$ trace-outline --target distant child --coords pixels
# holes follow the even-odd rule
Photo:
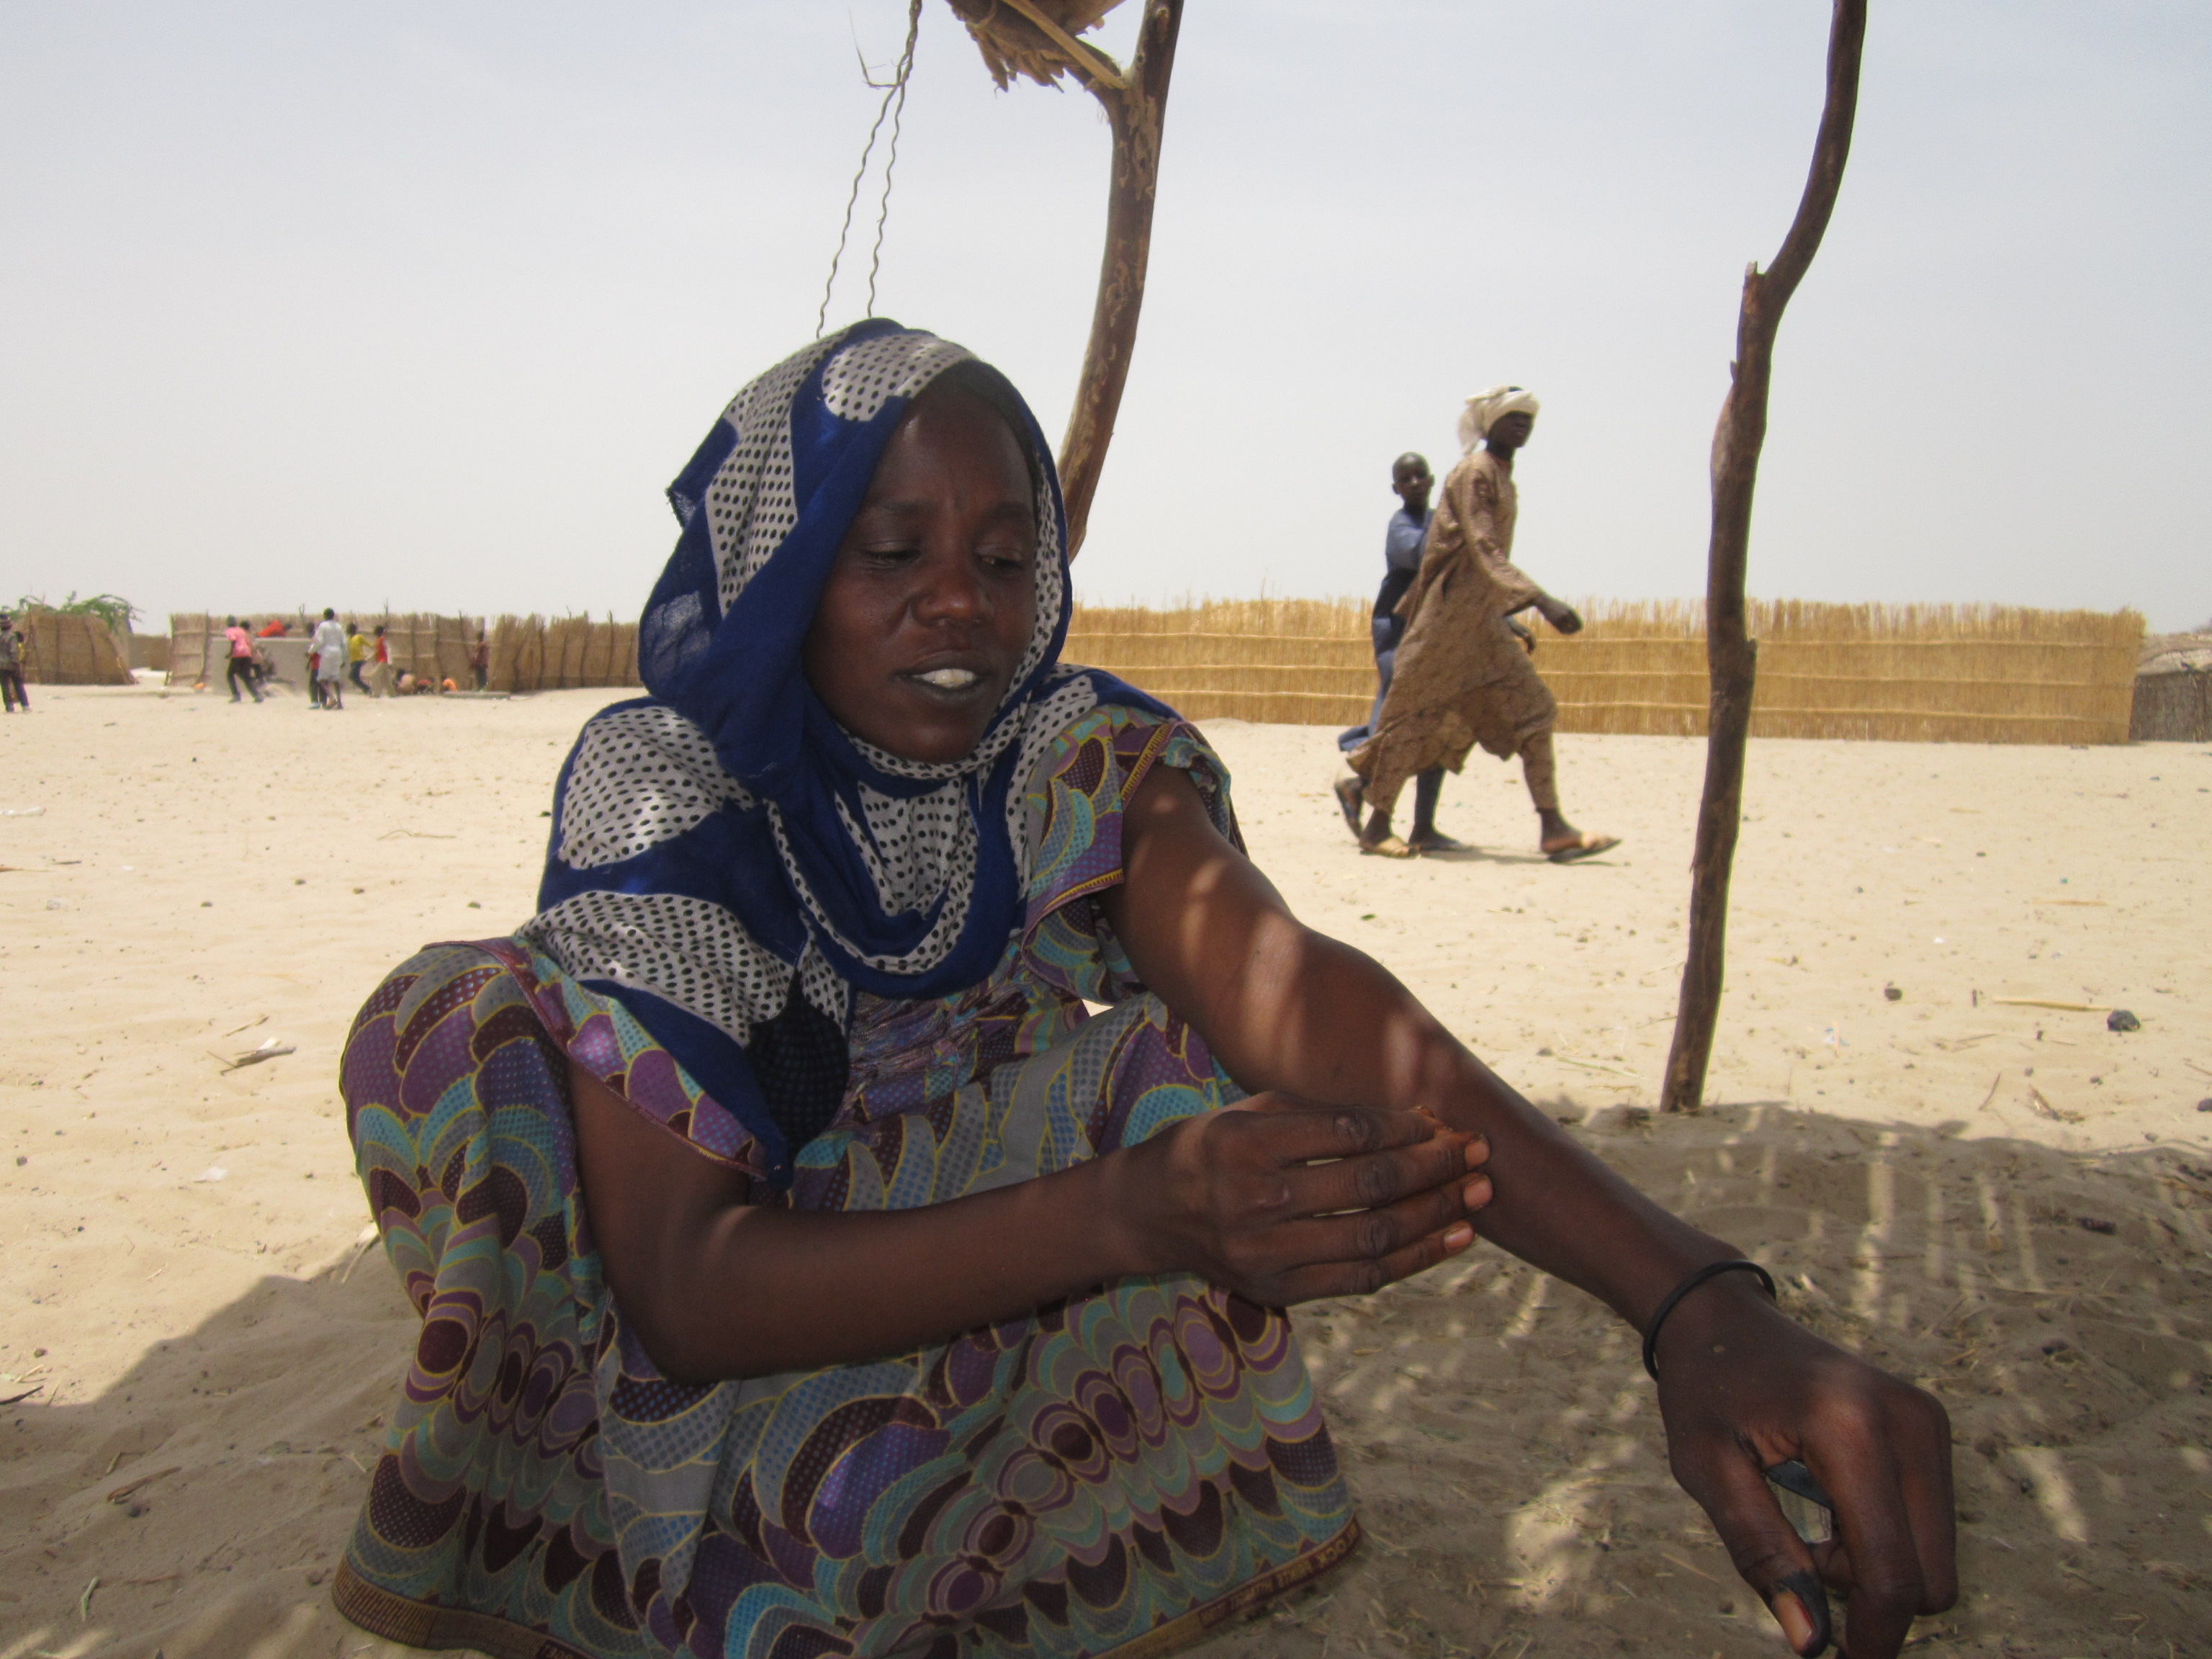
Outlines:
[[[258,685],[254,639],[234,616],[228,617],[225,632],[230,648],[226,676],[233,704],[240,702],[240,687],[249,693],[257,705],[264,700]]]
[[[370,648],[368,639],[359,629],[357,623],[349,621],[348,624],[347,657],[349,676],[358,690],[365,696],[368,695],[368,688],[362,679],[362,665],[367,660]]]
[[[474,689],[480,693],[487,689],[491,650],[483,629],[480,627],[478,637],[470,648],[469,658],[474,678]]]
[[[313,646],[316,659],[314,676],[319,705],[331,711],[343,710],[342,680],[347,650],[345,631],[335,619],[333,609],[326,608],[313,633]]]
[[[29,712],[30,708],[21,671],[21,637],[15,629],[12,615],[0,611],[0,699],[4,699],[5,713],[15,713],[19,704],[24,712]]]
[[[393,678],[386,625],[376,625],[371,647],[372,675],[374,681],[374,694],[380,697],[388,698],[394,694]]]

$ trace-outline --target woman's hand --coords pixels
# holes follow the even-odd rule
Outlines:
[[[1118,1165],[1112,1211],[1128,1234],[1130,1255],[1154,1272],[1191,1271],[1262,1306],[1278,1307],[1322,1297],[1368,1292],[1435,1265],[1473,1242],[1466,1217],[1490,1200],[1490,1182],[1478,1170],[1489,1155],[1486,1139],[1445,1128],[1428,1114],[1354,1106],[1323,1107],[1282,1093],[1264,1093],[1235,1108],[1188,1120],[1105,1162]]]
[[[1205,1037],[1218,1063],[1248,1088],[1274,1087],[1384,1108],[1429,1103],[1447,1125],[1480,1138],[1497,1188],[1478,1217],[1487,1240],[1599,1297],[1638,1329],[1688,1271],[1743,1252],[1669,1214],[1631,1187],[1466,1051],[1401,985],[1360,952],[1304,929],[1262,877],[1213,829],[1195,789],[1183,775],[1158,768],[1134,794],[1123,830],[1129,881],[1101,901],[1139,977]],[[1893,1659],[1914,1612],[1944,1608],[1955,1597],[1948,1423],[1932,1399],[1812,1337],[1731,1275],[1699,1287],[1670,1314],[1660,1341],[1661,1399],[1676,1475],[1713,1516],[1744,1576],[1775,1606],[1801,1653],[1818,1651],[1826,1583],[1850,1593],[1851,1659]],[[1840,1540],[1808,1551],[1780,1516],[1761,1471],[1801,1457],[1837,1501]],[[1316,1252],[1339,1276],[1352,1263],[1340,1253]]]
[[[1823,1585],[1849,1597],[1845,1650],[1851,1659],[1890,1659],[1899,1652],[1914,1615],[1944,1611],[1957,1597],[1948,1416],[1935,1397],[1868,1365],[1792,1322],[1751,1285],[1715,1282],[1692,1291],[1666,1321],[1656,1354],[1660,1402],[1674,1478],[1710,1516],[1740,1574],[1773,1610],[1795,1651],[1808,1656],[1822,1651],[1831,1633]],[[1834,1501],[1836,1540],[1807,1546],[1781,1514],[1762,1471],[1793,1457],[1805,1463]]]

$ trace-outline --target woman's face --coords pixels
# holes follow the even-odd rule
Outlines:
[[[803,667],[815,691],[847,731],[896,756],[925,763],[958,761],[975,747],[1007,691],[1035,629],[1036,510],[1024,453],[1001,416],[973,394],[954,389],[925,392],[896,427],[837,553],[803,647]]]

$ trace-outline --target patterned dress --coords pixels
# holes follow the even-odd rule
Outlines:
[[[1061,732],[1036,770],[1024,803],[1032,851],[1024,923],[986,981],[941,1000],[860,1000],[852,1024],[849,1089],[830,1127],[805,1146],[787,1191],[769,1185],[759,1147],[624,1010],[512,939],[430,947],[392,972],[362,1009],[349,1036],[341,1081],[369,1204],[423,1329],[334,1595],[348,1619],[394,1641],[540,1659],[672,1654],[787,1659],[832,1655],[1061,1659],[1162,1655],[1345,1559],[1359,1534],[1289,1321],[1186,1274],[1122,1280],[933,1347],[877,1361],[701,1387],[664,1379],[628,1331],[604,1283],[580,1191],[564,1067],[574,1060],[698,1153],[752,1177],[757,1201],[813,1210],[874,1210],[931,1204],[1071,1166],[1239,1097],[1196,1034],[1137,984],[1095,901],[1120,879],[1122,805],[1154,764],[1183,769],[1233,837],[1225,772],[1193,729],[1119,707],[1100,707]]]

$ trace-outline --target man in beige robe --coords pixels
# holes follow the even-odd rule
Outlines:
[[[1563,634],[1582,628],[1577,613],[1542,590],[1510,558],[1518,504],[1512,474],[1514,455],[1532,434],[1539,401],[1522,387],[1500,386],[1468,399],[1459,426],[1467,453],[1446,480],[1444,495],[1429,525],[1419,573],[1397,609],[1407,625],[1376,732],[1349,757],[1357,777],[1340,789],[1349,812],[1363,805],[1370,815],[1358,836],[1362,850],[1404,858],[1418,851],[1392,832],[1391,814],[1405,782],[1439,765],[1457,772],[1476,744],[1503,759],[1518,753],[1540,820],[1540,848],[1555,862],[1568,862],[1617,846],[1616,837],[1584,834],[1567,822],[1559,810],[1552,738],[1557,705],[1534,668],[1522,635],[1508,618],[1533,607]]]

